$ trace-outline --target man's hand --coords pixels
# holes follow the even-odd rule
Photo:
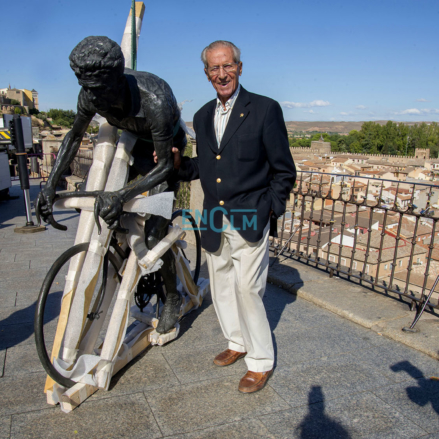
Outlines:
[[[45,186],[38,195],[35,204],[35,210],[37,213],[37,217],[41,216],[45,222],[48,222],[48,218],[52,215],[53,211],[52,212],[53,206],[53,200],[56,194],[55,189],[50,186]]]
[[[103,192],[102,194],[96,197],[95,206],[95,216],[98,215],[105,221],[111,230],[115,229],[119,227],[119,219],[123,212],[123,203],[121,195],[119,192]]]
[[[174,154],[174,169],[179,169],[181,164],[181,154],[178,148],[174,147],[173,146],[172,151]],[[155,150],[153,154],[154,158],[154,162],[157,163],[158,161]]]

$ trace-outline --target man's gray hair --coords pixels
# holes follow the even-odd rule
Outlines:
[[[208,67],[207,58],[207,52],[220,46],[230,47],[233,51],[233,56],[234,62],[238,63],[240,62],[240,58],[241,52],[239,48],[232,43],[228,41],[222,40],[218,40],[206,46],[203,50],[201,54],[201,59],[206,69]]]

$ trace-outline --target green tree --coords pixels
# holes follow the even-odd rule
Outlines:
[[[89,125],[87,129],[87,132],[90,134],[97,134],[99,131],[99,126],[94,127],[90,125]]]
[[[73,126],[74,119],[76,115],[75,111],[70,110],[54,109],[50,109],[47,113],[47,118],[52,118],[53,122],[53,124],[58,125],[65,127],[70,128]]]
[[[429,124],[423,123],[410,126],[403,123],[396,123],[390,120],[383,126],[375,122],[364,122],[360,131],[352,130],[348,136],[341,136],[337,134],[323,134],[324,139],[331,142],[331,150],[343,152],[348,151],[357,153],[374,154],[406,155],[406,150],[408,155],[414,155],[416,148],[429,148],[431,157],[437,157],[439,153],[439,125],[435,122]],[[313,140],[320,138],[320,133],[314,133]]]
[[[335,149],[331,149],[334,151],[343,152],[347,152],[348,150],[348,148],[346,142],[346,138],[340,136],[340,137],[336,143],[336,145]]]
[[[328,133],[317,133],[313,135],[311,139],[313,141],[319,141],[322,136],[325,142],[329,142],[330,140],[329,136],[330,137]]]
[[[358,140],[354,140],[356,141],[352,142],[349,148],[350,152],[353,153],[362,153],[362,148],[360,142]]]

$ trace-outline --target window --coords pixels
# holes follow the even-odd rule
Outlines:
[[[421,264],[421,262],[420,258],[417,258],[417,263],[420,264]]]
[[[341,258],[341,265],[346,266],[346,259],[345,258]]]
[[[388,268],[388,264],[385,264],[384,269],[387,270]]]
[[[398,263],[401,268],[402,265],[402,260],[398,260],[400,261]]]
[[[355,260],[353,263],[353,269],[356,269],[357,267],[357,263]]]
[[[331,255],[329,257],[329,261],[331,262],[335,262],[335,256]]]
[[[366,273],[369,273],[369,266],[367,263],[366,268]]]

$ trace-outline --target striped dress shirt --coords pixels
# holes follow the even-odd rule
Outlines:
[[[217,103],[215,115],[214,120],[214,125],[217,142],[219,147],[232,111],[235,102],[239,93],[241,87],[239,83],[237,90],[233,94],[227,101],[224,108],[219,98],[217,98]]]

